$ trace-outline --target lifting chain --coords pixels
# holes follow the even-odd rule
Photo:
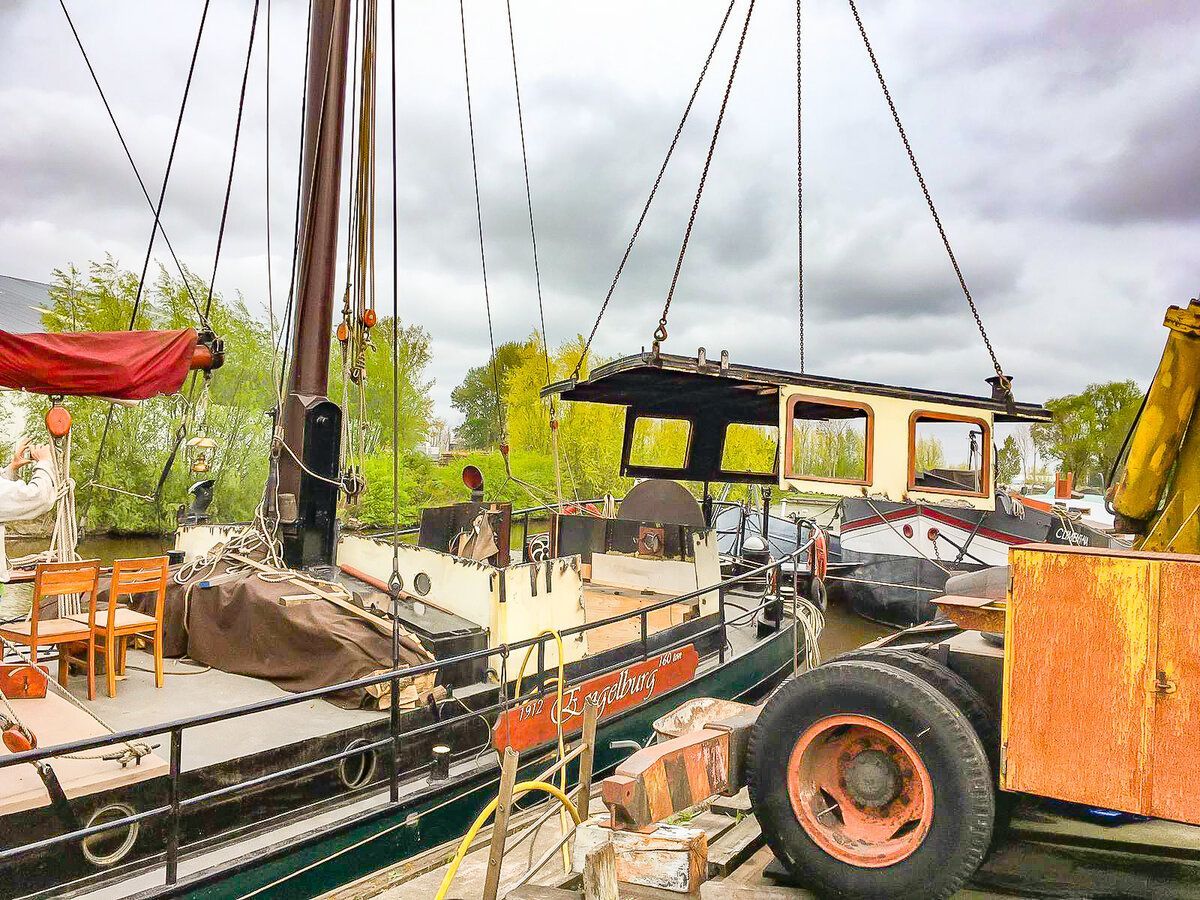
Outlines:
[[[699,208],[702,196],[727,108],[736,73],[738,69],[756,0],[751,0],[747,12],[716,121],[687,226],[661,317],[653,335],[653,354],[656,359],[660,354],[660,346],[667,338],[666,326],[670,308]]]
[[[1007,402],[1011,409],[1014,402],[1010,377],[1004,374],[954,252],[914,153],[858,10],[855,0],[848,0],[849,5],[878,81],[911,165],[961,288],[995,370],[999,386],[1004,393]]]

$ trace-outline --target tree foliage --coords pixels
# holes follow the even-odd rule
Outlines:
[[[491,358],[486,362],[469,370],[463,381],[451,392],[451,405],[463,415],[464,420],[458,431],[460,438],[468,448],[475,449],[495,446],[499,443],[501,435],[496,400],[496,387],[498,382],[502,394],[511,368],[519,364],[527,353],[526,345],[516,342],[506,342],[496,348],[494,370]]]
[[[1045,405],[1054,416],[1050,422],[1035,424],[1031,430],[1033,441],[1042,455],[1060,460],[1063,471],[1075,473],[1076,484],[1104,482],[1135,418],[1142,399],[1142,393],[1135,382],[1128,380],[1089,385],[1083,392],[1049,400]]]
[[[1022,473],[1023,465],[1023,456],[1021,448],[1015,436],[1009,433],[997,451],[996,476],[998,485],[1010,485],[1017,480]]]

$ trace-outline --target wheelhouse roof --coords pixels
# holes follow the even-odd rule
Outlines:
[[[1010,410],[1004,399],[887,385],[707,360],[704,356],[690,357],[645,352],[615,360],[595,369],[586,380],[569,379],[546,386],[541,395],[559,395],[563,400],[623,405],[667,415],[686,415],[700,408],[712,410],[714,406],[724,409],[730,420],[773,425],[779,419],[779,386],[821,388],[871,396],[884,396],[993,412],[996,422],[1033,422],[1050,420],[1051,413],[1040,404],[1018,403]]]

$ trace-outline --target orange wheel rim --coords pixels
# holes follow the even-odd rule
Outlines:
[[[910,742],[891,727],[875,719],[857,715],[835,715],[820,720],[808,728],[796,742],[788,761],[787,786],[792,809],[804,830],[815,843],[834,858],[858,867],[881,868],[900,862],[920,847],[932,825],[933,791],[929,772]]]

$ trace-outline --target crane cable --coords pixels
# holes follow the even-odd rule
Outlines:
[[[655,357],[659,354],[661,344],[667,339],[667,319],[693,229],[728,104],[736,73],[738,69],[756,0],[750,0],[749,5],[714,128],[689,219],[681,245],[680,250],[660,320],[653,334],[653,345]]]
[[[855,0],[847,0],[876,76],[909,160],[951,264],[992,363],[1000,387],[1004,392],[1010,408],[1014,403],[1011,380],[1003,371],[970,291],[915,155],[858,10]]]
[[[678,143],[727,24],[736,0],[730,0],[713,40],[684,110],[635,226],[590,332],[570,377],[574,379],[578,378],[590,351],[591,346],[623,272]]]
[[[806,369],[805,347],[804,257],[803,224],[803,147],[802,123],[803,119],[802,42],[802,0],[796,0],[796,148],[797,196],[797,291],[799,372],[803,375]]]
[[[506,6],[515,95],[530,232],[534,273],[547,386],[552,380],[549,347],[545,316],[531,188],[519,77],[517,54],[511,4],[511,0],[506,0]],[[555,499],[558,506],[563,504],[562,471],[559,442],[559,418],[555,399],[552,394],[548,399],[550,437],[555,479]]]

